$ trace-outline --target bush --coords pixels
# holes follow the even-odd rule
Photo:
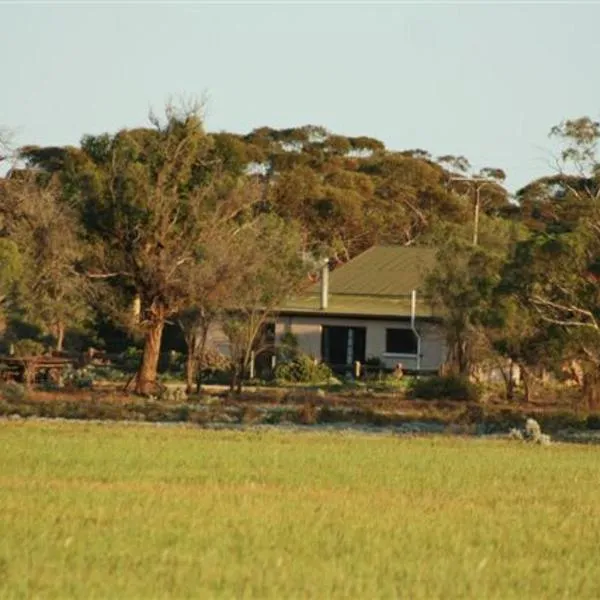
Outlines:
[[[392,392],[397,391],[401,391],[412,388],[412,379],[407,377],[399,378],[393,374],[384,374],[368,382],[368,387],[375,391],[381,391],[383,392],[388,391]]]
[[[17,357],[21,357],[42,356],[46,351],[45,345],[38,341],[31,339],[21,339],[13,344],[14,355]]]
[[[27,392],[26,388],[22,385],[15,382],[9,382],[0,384],[0,396],[10,402],[14,403],[23,401],[27,399]]]
[[[280,381],[290,383],[299,383],[316,384],[328,382],[333,376],[331,369],[326,364],[319,362],[307,355],[303,354],[298,354],[294,360],[278,364],[275,369],[275,378]]]
[[[107,365],[90,365],[87,369],[95,381],[121,382],[125,379],[125,373],[122,371]]]
[[[414,380],[411,386],[411,396],[418,399],[431,400],[446,399],[468,401],[474,402],[479,400],[481,393],[481,389],[464,377],[451,375],[447,376],[437,376]]]
[[[63,375],[64,383],[67,385],[80,389],[91,388],[94,382],[94,374],[91,369],[85,368],[77,369],[69,368],[64,371]]]
[[[141,349],[134,347],[128,347],[124,352],[120,354],[114,362],[117,367],[128,373],[135,373],[139,369],[143,352]]]
[[[317,423],[318,411],[314,404],[310,403],[304,403],[300,408],[298,412],[296,417],[297,423],[305,425],[313,425]]]
[[[231,378],[231,368],[232,364],[230,358],[218,351],[210,348],[204,351],[198,359],[198,365],[200,367],[200,378],[203,383],[228,384]]]
[[[277,346],[277,362],[286,363],[292,362],[296,360],[300,354],[299,347],[299,341],[295,335],[288,331],[282,335]]]

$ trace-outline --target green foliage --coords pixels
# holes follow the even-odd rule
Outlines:
[[[87,389],[92,387],[97,376],[97,374],[93,368],[87,367],[81,368],[68,368],[63,373],[63,380],[65,385],[81,389]]]
[[[96,365],[89,365],[87,370],[91,375],[94,381],[118,382],[122,381],[126,378],[126,374],[123,370],[112,367],[114,366]],[[130,372],[135,371],[135,369],[129,368]]]
[[[6,295],[10,293],[12,286],[21,278],[23,271],[22,257],[20,253],[18,245],[12,239],[4,238],[0,238],[0,300],[3,300]]]
[[[281,336],[277,345],[277,362],[292,362],[299,354],[299,342],[297,337],[290,331],[286,331]]]
[[[130,346],[114,361],[116,366],[120,369],[128,373],[133,373],[137,371],[141,363],[142,353],[143,353],[141,349],[136,347]]]
[[[275,379],[287,383],[301,383],[318,384],[327,382],[334,376],[329,366],[324,363],[317,361],[313,358],[305,354],[297,354],[293,360],[277,364],[275,370]]]
[[[93,308],[104,321],[109,317],[137,335],[146,335],[146,362],[133,355],[122,358],[127,372],[145,365],[150,380],[155,379],[162,328],[168,319],[191,310],[213,317],[225,313],[225,327],[232,342],[234,379],[244,379],[252,352],[259,353],[271,342],[263,336],[265,319],[283,299],[299,289],[310,269],[300,256],[329,254],[335,264],[347,261],[374,244],[430,244],[440,248],[439,263],[425,291],[443,314],[450,370],[466,377],[481,359],[510,359],[531,372],[542,367],[560,376],[565,361],[576,361],[582,368],[586,388],[595,389],[600,402],[600,285],[599,124],[589,117],[564,120],[550,132],[561,143],[560,162],[566,170],[532,182],[518,192],[518,204],[508,204],[502,169],[486,167],[475,177],[466,157],[447,155],[435,159],[425,150],[390,151],[379,141],[366,136],[339,136],[317,125],[280,129],[264,126],[245,135],[205,132],[200,111],[167,107],[164,122],[151,115],[151,127],[83,136],[80,147],[22,148],[21,157],[31,169],[3,182],[0,193],[2,236],[0,240],[0,300],[8,318],[19,316],[59,341],[71,325],[81,328]],[[311,377],[291,347],[281,351],[280,362],[294,364],[285,377]],[[200,351],[194,319],[184,334],[191,356]],[[85,275],[94,275],[94,296],[88,294]],[[3,341],[6,348],[16,336],[10,330]],[[139,312],[131,310],[139,299]]]
[[[478,334],[485,325],[485,321],[490,318],[490,312],[493,308],[494,293],[500,279],[500,273],[505,261],[509,249],[507,239],[509,232],[506,227],[495,239],[495,245],[487,247],[473,245],[464,238],[450,237],[440,249],[436,267],[427,279],[426,292],[441,308],[449,352],[448,361],[453,371],[462,376],[468,375],[474,360]]]
[[[22,402],[28,399],[28,393],[26,387],[18,383],[14,382],[4,382],[0,384],[0,397],[12,403],[17,403]]]
[[[40,356],[46,353],[46,348],[43,343],[32,339],[23,339],[16,341],[13,345],[14,355],[18,357],[29,357]]]
[[[410,390],[413,384],[413,378],[404,376],[405,377],[399,377],[391,373],[381,373],[373,377],[368,379],[367,384],[368,388],[375,391],[399,391]]]
[[[411,384],[410,393],[413,398],[428,400],[439,400],[444,399],[465,401],[468,402],[475,402],[479,400],[481,395],[481,388],[464,377],[453,375],[447,376],[437,376],[414,379]]]

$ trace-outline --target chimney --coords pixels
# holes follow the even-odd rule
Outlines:
[[[328,308],[329,284],[329,261],[328,259],[324,261],[321,269],[320,290],[321,310],[324,310]]]

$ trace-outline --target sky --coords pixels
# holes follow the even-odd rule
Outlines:
[[[429,2],[245,2],[36,2],[0,0],[0,68],[0,125],[13,129],[15,144],[60,145],[78,143],[83,134],[93,134],[146,124],[149,108],[160,110],[170,98],[206,98],[206,129],[244,133],[261,126],[279,128],[314,124],[343,135],[365,135],[383,140],[389,150],[425,149],[435,156],[450,154],[467,156],[476,169],[489,166],[505,169],[509,189],[515,190],[532,179],[551,172],[556,148],[548,137],[548,130],[563,119],[583,116],[600,117],[600,78],[598,74],[600,3],[584,2]]]

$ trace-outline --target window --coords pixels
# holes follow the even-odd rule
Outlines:
[[[395,354],[417,354],[418,350],[418,345],[417,338],[411,329],[386,329],[386,353]]]

